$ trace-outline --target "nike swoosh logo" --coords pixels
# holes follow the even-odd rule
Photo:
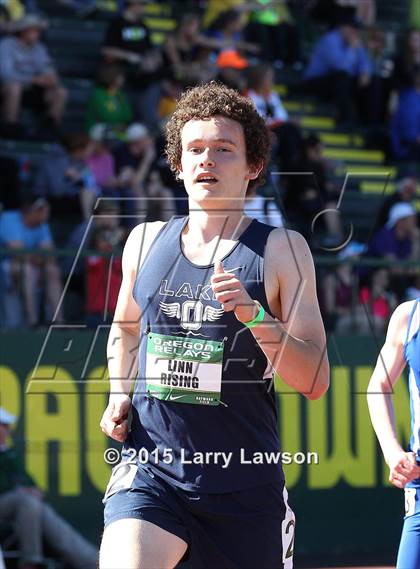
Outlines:
[[[232,272],[238,270],[238,269],[242,269],[246,267],[244,266],[240,266],[230,269],[225,270],[226,273]]]
[[[171,395],[169,396],[169,400],[174,400],[179,399],[186,396],[186,394],[182,394],[184,395],[175,396]]]

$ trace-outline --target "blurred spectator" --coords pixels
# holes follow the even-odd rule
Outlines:
[[[320,217],[326,228],[327,234],[322,244],[329,247],[337,246],[342,242],[343,232],[337,209],[337,203],[340,193],[337,189],[329,180],[328,164],[323,155],[323,144],[317,135],[310,135],[304,140],[303,149],[303,154],[291,169],[291,174],[282,177],[285,185],[284,206],[288,219],[299,228],[308,239],[313,239],[311,228],[316,215],[324,212]]]
[[[391,131],[392,147],[396,158],[400,160],[407,160],[417,162],[420,160],[420,67],[414,74],[414,82],[412,87],[407,87],[400,92],[397,108],[391,120]]]
[[[414,72],[420,68],[420,29],[409,29],[403,36],[403,41],[402,48],[398,53],[395,59],[393,82],[394,84],[394,88],[398,90],[413,86],[414,80]]]
[[[350,7],[354,9],[354,14],[359,21],[365,26],[371,26],[375,24],[376,18],[376,0],[335,0],[336,4],[341,7],[346,8]]]
[[[416,177],[412,176],[407,176],[398,180],[396,184],[396,191],[387,197],[384,201],[378,214],[375,228],[378,229],[382,228],[386,223],[389,217],[389,212],[394,205],[401,202],[412,204],[412,203],[416,196],[418,191],[418,186]]]
[[[89,134],[90,140],[89,153],[85,160],[93,176],[96,186],[101,189],[101,193],[106,197],[113,194],[113,190],[118,190],[119,186],[119,181],[116,176],[115,165],[114,158],[108,147],[106,138],[108,133],[105,124],[96,124],[90,130]]]
[[[32,478],[26,471],[21,458],[15,447],[9,445],[12,425],[16,422],[16,417],[0,406],[0,521],[13,524],[19,541],[19,547],[22,558],[21,569],[35,569],[44,563],[43,546],[43,538],[56,553],[58,557],[73,569],[95,569],[98,555],[96,549],[46,503],[43,492],[36,485]]]
[[[301,155],[303,138],[299,127],[293,122],[289,120],[289,116],[278,95],[274,90],[274,72],[271,64],[260,64],[249,69],[247,73],[247,94],[252,100],[258,112],[264,119],[272,134],[272,155],[275,163],[282,170],[286,170],[295,165]]]
[[[20,203],[19,186],[20,188],[19,175],[19,163],[13,158],[4,156],[0,156],[0,170],[1,174],[0,195],[0,204],[4,210],[13,209],[18,209]]]
[[[412,281],[405,291],[404,300],[413,300],[420,297],[420,273],[412,278]]]
[[[242,19],[241,13],[233,9],[222,11],[206,31],[206,36],[211,39],[216,40],[214,47],[216,52],[226,50],[240,50],[252,54],[259,54],[260,48],[256,43],[252,43],[244,40],[244,25]]]
[[[201,82],[206,82],[213,78],[215,73],[215,69],[208,57],[204,52],[214,46],[213,43],[205,35],[200,32],[200,20],[198,14],[186,13],[179,20],[176,30],[172,33],[168,33],[164,41],[162,54],[163,56],[164,67],[170,71],[170,78],[177,81],[183,86],[194,85]]]
[[[33,253],[16,254],[8,256],[1,261],[1,267],[7,290],[5,295],[3,311],[6,316],[6,326],[15,327],[23,324],[24,320],[22,312],[22,299],[27,323],[30,327],[37,325],[40,320],[40,297],[41,285],[45,291],[47,311],[45,315],[46,321],[51,320],[56,310],[55,324],[64,321],[62,310],[59,306],[62,290],[60,274],[56,261],[52,255],[36,255],[37,250],[54,250],[54,244],[48,224],[49,210],[48,202],[42,197],[33,195],[26,197],[20,210],[11,210],[2,213],[0,217],[0,247],[11,249],[31,249]]]
[[[111,323],[116,306],[122,279],[122,267],[121,244],[116,233],[107,229],[101,228],[95,230],[92,237],[91,248],[97,251],[98,255],[90,256],[86,258],[86,322],[88,326],[96,328],[98,325]],[[119,246],[119,253],[112,255],[113,251]],[[109,257],[101,254],[109,254]]]
[[[419,230],[416,225],[416,211],[411,204],[402,202],[396,204],[391,207],[386,225],[374,234],[368,246],[367,256],[380,257],[384,257],[393,260],[402,260],[410,258],[414,259],[419,258],[419,249],[420,245],[419,234]]]
[[[41,30],[45,27],[46,23],[38,17],[33,15],[26,15],[13,25],[14,36],[2,39],[0,43],[0,79],[2,83],[3,99],[3,118],[7,135],[15,135],[21,104],[27,105],[35,109],[44,109],[48,120],[53,127],[57,127],[61,121],[67,96],[67,92],[62,86],[51,59],[44,45],[39,40]]]
[[[386,39],[385,32],[378,28],[371,28],[367,30],[366,39],[366,50],[369,57],[371,68],[371,79],[361,98],[359,106],[363,120],[375,124],[381,124],[387,120],[388,116],[389,102],[392,85],[392,77],[394,69],[394,63],[386,48]]]
[[[297,29],[288,7],[289,2],[285,1],[275,3],[270,0],[257,0],[255,4],[259,5],[251,12],[248,25],[246,31],[246,36],[247,40],[261,46],[261,56],[264,60],[274,62],[276,66],[291,65],[293,64],[301,69],[301,63],[300,42]]]
[[[223,11],[230,10],[235,10],[242,14],[242,23],[244,27],[248,21],[248,12],[255,7],[255,1],[248,2],[245,0],[207,0],[205,4],[205,10],[202,24],[204,28],[208,28],[219,16]]]
[[[249,216],[255,218],[259,221],[276,227],[284,227],[284,222],[283,217],[277,203],[276,199],[272,198],[267,198],[260,194],[256,193],[247,193],[244,206],[244,213]]]
[[[51,204],[53,216],[75,214],[87,220],[91,213],[94,200],[100,193],[93,176],[86,162],[90,151],[90,138],[84,134],[73,133],[63,136],[61,144],[52,149],[49,156],[41,163],[35,183],[34,191],[48,198]]]
[[[24,3],[20,2],[20,0],[0,0],[0,29],[3,28],[6,32],[8,29],[7,22],[18,20],[23,17],[25,12],[25,8]]]
[[[371,273],[368,283],[361,287],[359,294],[359,305],[358,310],[365,318],[361,317],[359,323],[358,332],[368,334],[373,331],[378,334],[382,334],[386,329],[390,317],[398,302],[396,296],[390,289],[390,279],[389,270],[385,268],[379,268]]]
[[[133,119],[133,112],[130,104],[122,89],[124,81],[124,72],[118,65],[112,64],[102,64],[98,71],[94,88],[88,102],[86,114],[86,125],[88,130],[98,123],[108,126],[110,131],[117,138]]]
[[[125,8],[121,15],[110,22],[106,35],[102,52],[107,62],[122,62],[125,66],[128,85],[136,90],[135,107],[136,117],[151,128],[155,128],[159,121],[158,112],[158,106],[160,94],[160,86],[159,82],[162,76],[161,65],[161,54],[152,44],[149,30],[142,18],[146,0],[127,0]]]
[[[264,119],[268,128],[275,128],[288,121],[288,114],[281,101],[279,96],[274,90],[274,72],[271,66],[267,64],[260,64],[249,69],[247,76],[247,85],[248,87],[247,94],[252,100],[258,112]]]
[[[145,194],[145,181],[149,173],[156,158],[156,152],[154,140],[149,133],[146,127],[139,123],[134,123],[126,130],[126,142],[117,147],[113,152],[115,161],[116,171],[120,184],[131,190],[140,199],[137,203],[137,211],[141,212],[146,205],[144,200]]]
[[[320,288],[323,294],[322,303],[324,315],[324,319],[327,330],[333,330],[338,333],[348,333],[357,329],[360,318],[360,314],[356,313],[354,309],[357,298],[357,276],[353,268],[353,264],[365,250],[365,246],[358,242],[352,241],[343,249],[338,254],[338,262],[334,270],[330,272],[324,277]]]
[[[153,221],[158,220],[163,221],[167,221],[173,217],[176,213],[176,209],[174,201],[174,197],[172,191],[163,184],[162,178],[159,170],[155,168],[150,171],[146,184],[147,198],[148,203],[147,212],[147,221]]]
[[[338,120],[346,123],[354,121],[356,117],[354,103],[358,98],[358,93],[370,83],[371,67],[368,55],[361,42],[359,31],[359,25],[357,21],[348,18],[343,20],[338,28],[334,29],[322,36],[316,45],[304,74],[306,88],[309,92],[317,95],[323,99],[331,99],[335,102],[338,112]]]
[[[235,89],[240,92],[244,91],[246,87],[246,80],[243,72],[248,66],[247,60],[240,55],[236,50],[223,50],[218,56],[216,61],[218,69],[216,80],[233,89]]]

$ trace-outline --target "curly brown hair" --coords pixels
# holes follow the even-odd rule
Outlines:
[[[263,167],[259,175],[255,180],[250,180],[247,190],[247,194],[251,193],[265,181],[265,173],[270,156],[270,136],[264,121],[257,112],[251,100],[241,95],[236,91],[214,80],[209,83],[192,88],[183,93],[177,104],[177,107],[166,125],[166,144],[165,151],[171,170],[177,174],[180,168],[182,151],[181,135],[184,125],[191,120],[207,120],[217,115],[225,117],[235,121],[242,125],[245,141],[247,165],[251,168]]]

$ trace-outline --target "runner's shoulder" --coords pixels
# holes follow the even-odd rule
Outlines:
[[[392,339],[396,339],[399,344],[403,344],[405,340],[409,317],[411,313],[414,306],[415,300],[411,300],[402,303],[396,307],[390,319],[388,327],[387,340]]]
[[[155,221],[151,222],[140,223],[132,229],[125,243],[123,257],[127,260],[127,264],[132,266],[132,268],[137,267],[141,265],[154,239],[159,231],[166,222],[162,221]]]

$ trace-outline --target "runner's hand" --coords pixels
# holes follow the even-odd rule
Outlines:
[[[116,397],[115,396],[111,398],[103,414],[100,424],[100,426],[103,432],[110,437],[120,442],[124,442],[128,434],[128,415],[132,404],[130,397],[126,395]]]
[[[420,477],[420,466],[417,465],[415,456],[413,452],[404,452],[404,451],[391,458],[388,464],[390,469],[389,481],[398,488],[404,488],[407,483],[419,477]]]
[[[253,319],[258,312],[258,306],[251,298],[236,275],[232,273],[225,272],[221,260],[217,259],[214,264],[214,274],[211,278],[211,285],[216,298],[221,304],[223,309],[227,312],[233,311],[238,320],[242,322],[247,322]]]

